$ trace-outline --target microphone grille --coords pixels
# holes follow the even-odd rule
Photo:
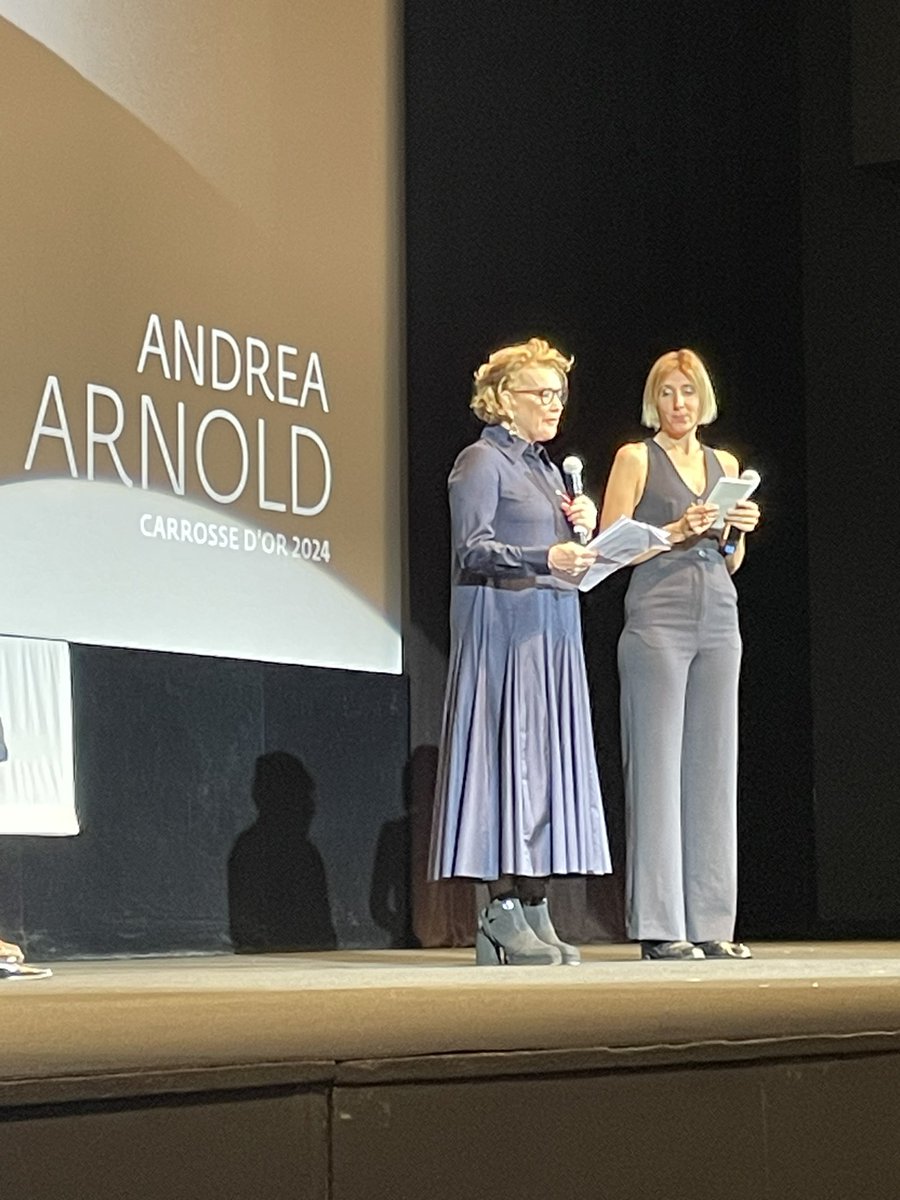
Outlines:
[[[570,475],[579,475],[583,470],[583,462],[577,455],[569,455],[564,458],[562,465],[563,472]]]

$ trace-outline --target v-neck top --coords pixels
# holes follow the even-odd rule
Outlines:
[[[678,520],[689,505],[700,502],[708,497],[714,485],[725,473],[713,450],[706,445],[702,446],[706,468],[706,487],[699,496],[688,486],[667,454],[653,438],[648,438],[645,443],[648,449],[648,471],[644,491],[634,511],[634,518],[658,526],[668,525]],[[691,538],[686,542],[673,545],[673,552],[684,546],[695,546],[706,541],[718,542],[715,534],[709,534],[699,538]]]

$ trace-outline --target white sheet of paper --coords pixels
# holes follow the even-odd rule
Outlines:
[[[718,505],[720,512],[711,527],[714,531],[723,529],[725,524],[725,512],[739,502],[749,498],[760,484],[760,475],[752,470],[747,470],[739,477],[722,476],[716,482],[704,503]]]
[[[579,591],[588,591],[618,570],[628,565],[647,551],[657,547],[668,549],[670,541],[668,532],[655,526],[626,517],[621,517],[592,540],[587,546],[598,553],[598,559],[585,573],[578,585]]]

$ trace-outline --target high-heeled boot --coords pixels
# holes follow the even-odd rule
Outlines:
[[[548,945],[537,936],[525,918],[521,902],[517,898],[508,897],[495,899],[480,913],[476,938],[476,965],[558,965],[561,961],[560,951],[554,946]]]
[[[567,965],[579,965],[581,961],[581,956],[578,948],[561,940],[556,931],[550,918],[548,902],[546,898],[536,903],[523,903],[522,908],[526,921],[541,941],[559,950],[562,964]]]

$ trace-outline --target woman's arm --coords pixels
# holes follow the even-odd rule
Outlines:
[[[596,554],[573,542],[558,543],[554,545],[514,545],[500,541],[495,535],[494,522],[500,495],[500,477],[492,455],[477,443],[461,453],[450,475],[448,482],[453,544],[460,566],[477,574],[510,577],[553,574],[568,578],[580,575],[596,558]]]
[[[632,517],[645,488],[648,470],[648,451],[645,443],[625,443],[617,452],[611,469],[604,496],[600,520],[601,532],[621,517]],[[633,561],[635,566],[654,557],[665,548],[659,547],[648,551]]]
[[[463,450],[450,473],[448,485],[453,546],[461,568],[477,574],[509,577],[551,574],[551,566],[548,560],[549,545],[513,545],[497,539],[494,525],[500,494],[500,476],[493,451],[486,451],[479,442]]]
[[[617,451],[608,479],[601,510],[600,523],[601,531],[623,516],[632,517],[645,488],[648,468],[648,448],[642,443],[626,443]]]
[[[734,574],[740,567],[745,558],[746,548],[745,533],[754,531],[759,521],[760,511],[756,502],[748,499],[738,503],[726,513],[726,522],[725,531],[736,531],[736,538],[732,532],[732,540],[735,547],[732,553],[726,555],[726,563],[729,573]],[[740,464],[734,455],[724,450],[715,450],[714,452],[726,476],[735,478],[740,475]]]
[[[546,546],[517,546],[502,542],[495,537],[494,522],[500,495],[500,477],[492,450],[487,452],[479,442],[461,451],[449,476],[448,486],[453,546],[461,567],[475,573],[506,576],[550,574]]]

